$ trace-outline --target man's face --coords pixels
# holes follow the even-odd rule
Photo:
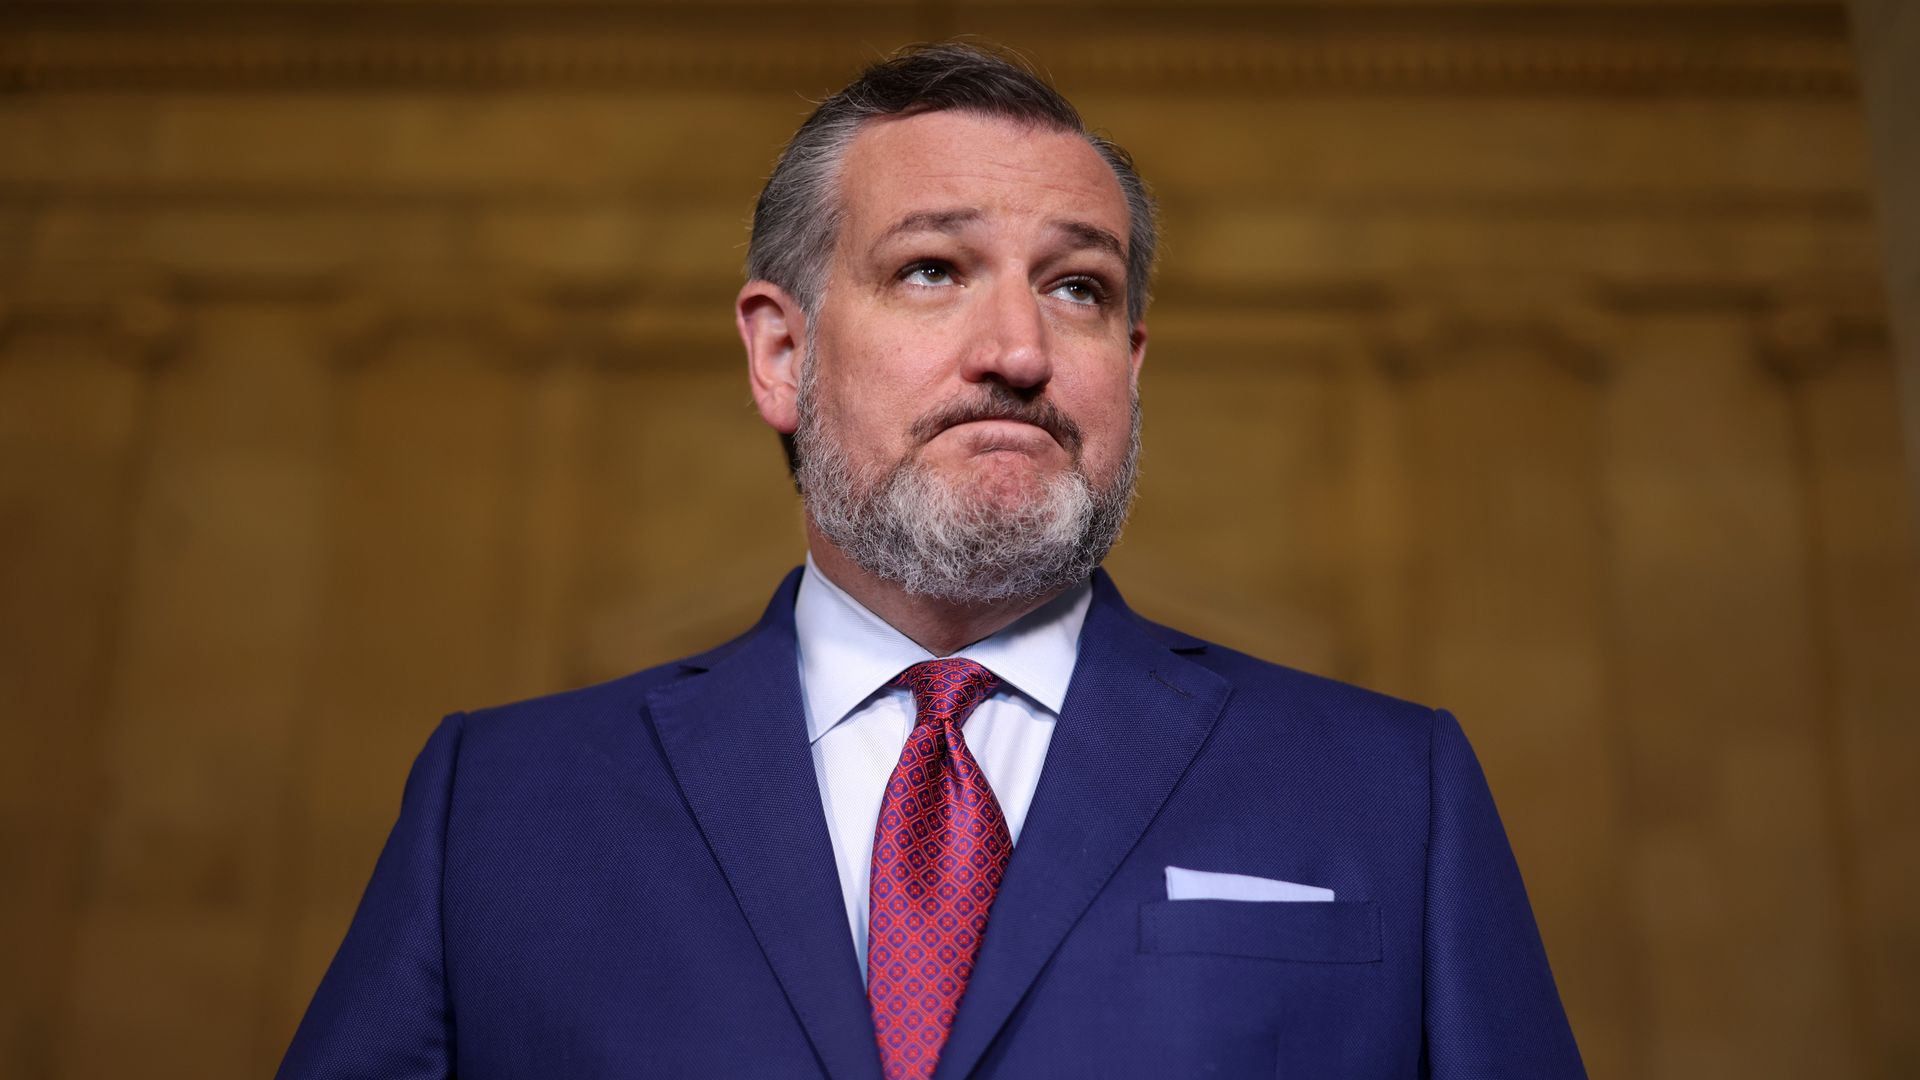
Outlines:
[[[843,220],[819,311],[806,329],[795,399],[783,389],[792,342],[762,285],[743,289],[742,326],[756,373],[756,395],[770,424],[794,432],[799,479],[815,534],[871,574],[914,593],[968,605],[1048,595],[1084,578],[1116,540],[1130,501],[1138,442],[1136,379],[1146,333],[1126,317],[1126,204],[1110,168],[1081,137],[971,114],[944,112],[872,123],[856,137],[841,167]]]
[[[876,482],[905,465],[977,509],[1020,514],[1056,490],[1060,478],[1077,472],[1098,493],[1130,472],[1135,382],[1145,343],[1144,327],[1131,326],[1126,312],[1128,209],[1113,171],[1081,136],[971,113],[937,112],[868,123],[849,148],[840,175],[843,220],[820,308],[811,324],[807,379],[813,419],[834,444],[856,482]]]

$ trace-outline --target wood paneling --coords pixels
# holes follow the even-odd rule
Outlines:
[[[9,1070],[36,1076],[53,1072],[81,904],[86,891],[89,829],[106,800],[100,772],[109,743],[103,726],[116,659],[130,471],[140,447],[145,373],[117,343],[92,333],[19,333],[0,355],[0,606],[1,700],[5,700],[7,753],[0,755],[0,851],[11,886],[0,891],[0,941],[15,973],[0,991],[0,1053]]]
[[[1824,730],[1808,581],[1808,515],[1787,385],[1755,363],[1738,328],[1722,318],[1692,315],[1644,319],[1628,342],[1630,354],[1606,411],[1609,519],[1615,539],[1611,620],[1617,628],[1618,674],[1612,701],[1624,729],[1636,842],[1629,867],[1631,902],[1646,939],[1652,1073],[1675,1076],[1791,1076],[1834,1071],[1853,1075],[1861,1065],[1848,992],[1847,924],[1840,896],[1829,741]]]
[[[1920,1072],[1920,1037],[1911,1021],[1911,1007],[1920,997],[1920,924],[1911,913],[1920,890],[1920,724],[1920,663],[1916,665],[1914,643],[1920,640],[1920,576],[1915,563],[1916,529],[1911,501],[1912,479],[1899,465],[1901,441],[1893,410],[1895,375],[1879,356],[1843,355],[1812,373],[1796,401],[1810,490],[1814,630],[1820,652],[1832,785],[1840,827],[1835,848],[1850,919],[1857,985],[1852,990],[1873,1063],[1885,1077]]]
[[[213,301],[199,306],[182,347],[154,372],[130,512],[114,671],[110,673],[99,767],[105,776],[93,819],[59,1050],[63,1066],[82,1075],[119,1071],[161,1044],[219,1074],[238,1075],[250,1068],[250,1039],[234,1039],[234,1028],[255,1029],[280,829],[279,798],[289,750],[302,717],[306,669],[318,608],[328,444],[326,380],[297,315],[285,305]]]

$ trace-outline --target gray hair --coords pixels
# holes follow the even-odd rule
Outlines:
[[[756,204],[746,268],[749,279],[769,281],[790,293],[811,321],[823,297],[827,270],[843,217],[837,183],[844,155],[863,124],[871,119],[953,110],[1001,117],[1082,135],[1111,168],[1123,191],[1129,214],[1126,287],[1129,323],[1136,323],[1145,315],[1157,243],[1156,204],[1126,151],[1108,139],[1087,129],[1075,107],[1031,69],[1014,59],[974,45],[952,42],[908,47],[864,70],[852,83],[820,104],[799,128],[782,153]]]
[[[810,518],[821,534],[863,570],[912,594],[966,606],[1047,596],[1085,580],[1117,543],[1135,494],[1141,439],[1141,411],[1137,391],[1132,395],[1129,444],[1114,474],[1098,484],[1085,471],[1076,437],[1066,440],[1073,450],[1073,468],[1047,479],[1043,496],[1018,507],[1004,507],[970,498],[965,490],[916,457],[887,466],[861,467],[815,409],[816,365],[806,364],[801,373],[795,478]],[[981,383],[981,397],[960,409],[1040,419],[1050,404],[1028,399],[1003,383]]]

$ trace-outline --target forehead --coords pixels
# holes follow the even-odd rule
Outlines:
[[[840,184],[845,223],[841,239],[854,242],[877,233],[909,213],[973,208],[989,219],[1079,220],[1105,229],[1124,239],[1128,234],[1128,214],[1124,194],[1110,166],[1081,135],[983,114],[943,111],[867,122],[853,140],[843,161]]]

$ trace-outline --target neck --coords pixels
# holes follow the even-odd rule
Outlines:
[[[862,568],[816,530],[809,519],[806,530],[812,559],[823,573],[866,608],[937,657],[943,657],[995,633],[1061,594],[1061,589],[1035,597],[974,604],[956,604],[923,595],[910,594],[892,582],[881,579]]]

